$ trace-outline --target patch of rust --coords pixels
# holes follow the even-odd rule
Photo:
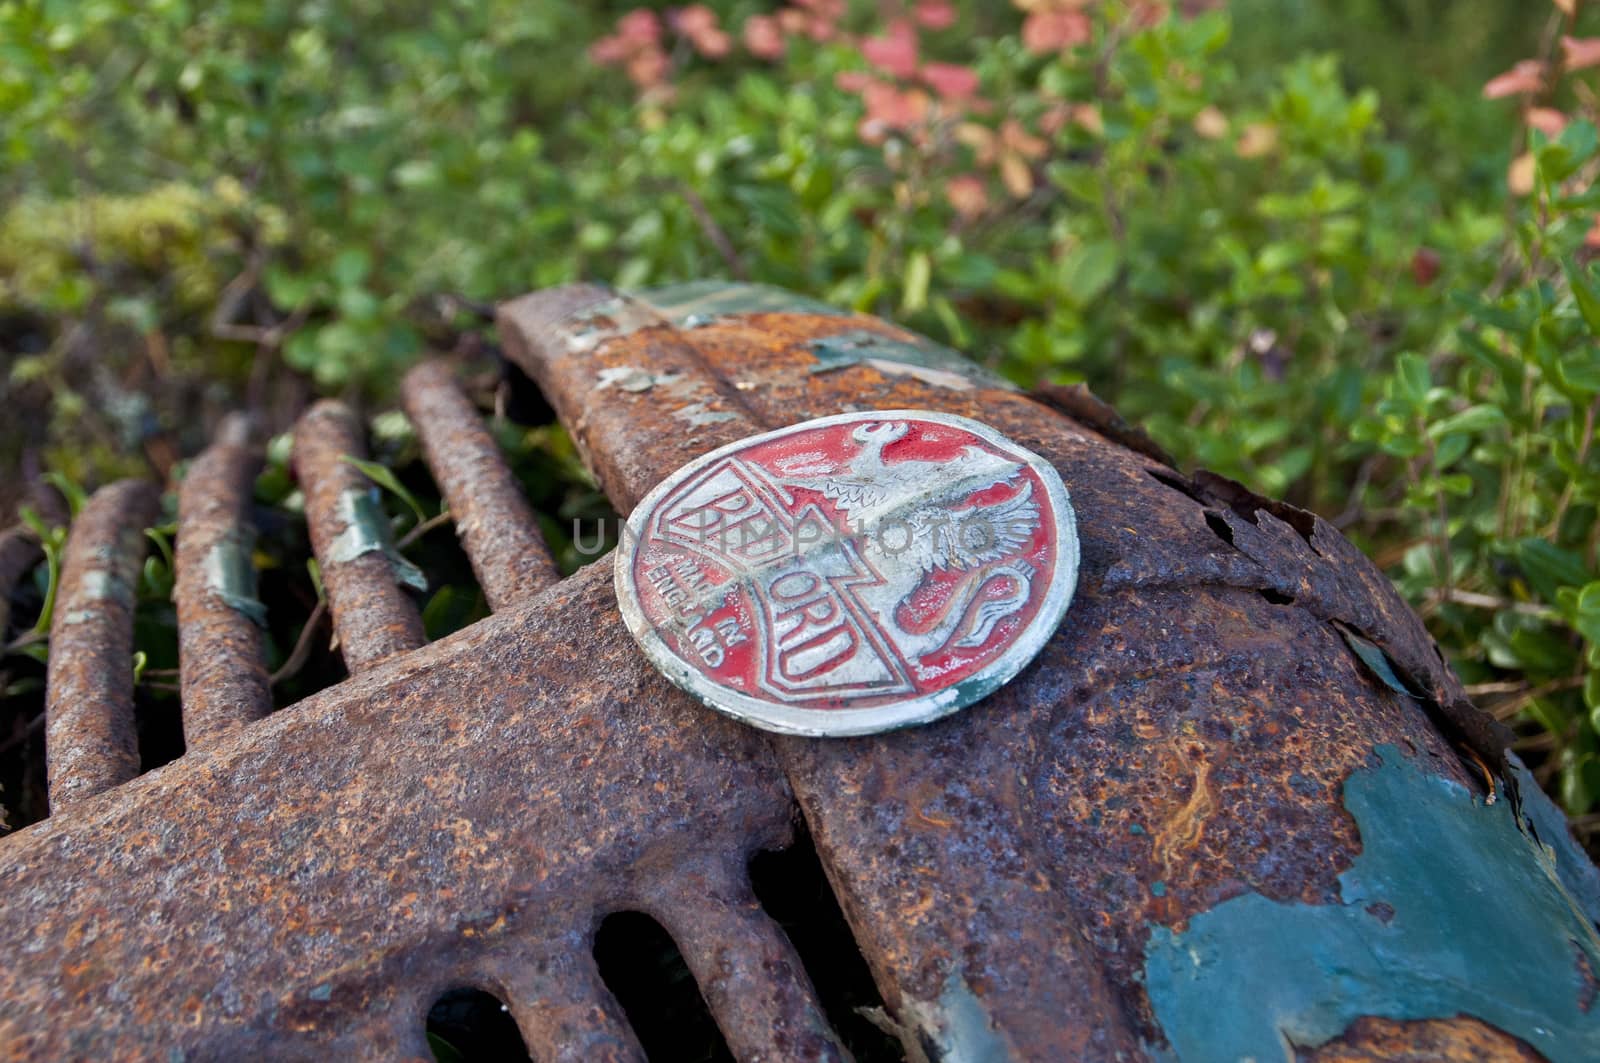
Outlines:
[[[349,562],[370,553],[382,553],[390,563],[397,582],[420,591],[427,591],[427,579],[420,570],[401,555],[392,542],[387,518],[382,510],[379,491],[375,488],[357,488],[345,490],[338,498],[338,517],[345,527],[331,544],[329,560],[338,563]]]
[[[1192,917],[1185,931],[1155,926],[1146,949],[1144,975],[1152,1006],[1175,1056],[1186,1061],[1284,1058],[1294,1045],[1313,1046],[1332,1040],[1363,1015],[1413,1020],[1469,1014],[1522,1039],[1553,1059],[1600,1058],[1600,1018],[1582,1007],[1590,988],[1573,962],[1574,949],[1591,971],[1600,960],[1600,936],[1562,880],[1553,857],[1529,835],[1508,801],[1488,807],[1451,780],[1427,773],[1388,743],[1377,748],[1378,765],[1351,775],[1345,786],[1345,806],[1357,822],[1363,845],[1350,870],[1340,876],[1342,905],[1283,904],[1250,892]]]

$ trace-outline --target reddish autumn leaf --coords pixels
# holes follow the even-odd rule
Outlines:
[[[954,5],[947,0],[919,0],[913,10],[913,17],[917,23],[929,29],[940,30],[948,28],[957,21],[957,13]]]
[[[670,16],[674,28],[686,36],[692,37],[696,34],[719,28],[716,14],[704,4],[694,4],[674,11]]]
[[[786,42],[778,20],[770,15],[753,15],[746,19],[742,31],[743,42],[748,51],[759,58],[773,60],[781,58],[786,51]]]
[[[1490,99],[1497,99],[1517,95],[1529,95],[1537,93],[1543,89],[1545,69],[1542,62],[1535,60],[1524,60],[1519,62],[1510,70],[1490,80],[1483,88],[1483,97]]]
[[[921,71],[921,78],[943,99],[950,102],[960,102],[969,99],[977,92],[979,81],[978,74],[969,67],[944,63],[927,63]]]
[[[1573,71],[1600,66],[1600,37],[1578,38],[1564,36],[1561,40],[1565,69]]]
[[[983,180],[973,175],[960,175],[949,180],[944,188],[946,199],[962,218],[969,220],[980,215],[986,211],[989,205],[987,189]]]
[[[610,35],[596,40],[590,47],[588,53],[591,60],[598,65],[604,66],[617,65],[625,61],[634,49],[632,43],[617,35]]]
[[[1525,117],[1529,126],[1540,131],[1552,139],[1560,135],[1569,120],[1561,111],[1552,108],[1538,107],[1532,107],[1527,112]]]
[[[898,20],[889,26],[885,36],[865,39],[861,43],[861,53],[870,64],[897,78],[908,79],[916,75],[918,64],[918,45],[916,32],[908,21]]]
[[[1411,259],[1411,271],[1414,282],[1421,288],[1431,285],[1441,270],[1442,261],[1438,252],[1428,247],[1419,247]]]
[[[637,44],[646,44],[659,42],[662,31],[660,22],[655,12],[642,8],[629,11],[619,19],[617,26],[617,35],[627,41]]]
[[[627,62],[626,71],[629,78],[638,88],[647,89],[663,84],[666,80],[669,66],[666,54],[658,47],[652,44],[639,49]]]
[[[868,86],[876,83],[877,79],[865,71],[842,71],[837,73],[834,80],[835,86],[842,91],[857,94],[864,93]]]
[[[1040,10],[1029,15],[1024,22],[1022,29],[1022,40],[1025,48],[1037,56],[1061,51],[1088,42],[1091,36],[1092,27],[1088,17],[1081,12],[1069,10]]]
[[[906,129],[921,122],[926,116],[930,100],[926,94],[916,90],[902,90],[883,82],[874,82],[866,87],[863,93],[867,122],[888,129]]]
[[[1227,136],[1230,126],[1226,115],[1217,107],[1209,105],[1197,112],[1191,124],[1198,135],[1209,140],[1217,140]]]
[[[1508,190],[1515,196],[1526,196],[1532,192],[1536,184],[1537,162],[1535,156],[1529,152],[1519,156],[1512,161],[1508,169],[1507,180]]]

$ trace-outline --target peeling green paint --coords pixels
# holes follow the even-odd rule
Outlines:
[[[338,501],[338,516],[345,528],[336,538],[330,550],[330,560],[337,563],[348,562],[370,553],[381,552],[389,561],[397,582],[420,591],[427,591],[427,578],[393,546],[387,518],[382,510],[380,494],[376,488],[352,488],[342,493]]]
[[[808,345],[818,362],[812,373],[827,372],[859,364],[869,365],[888,374],[913,376],[927,383],[958,390],[969,390],[975,384],[988,387],[1013,387],[1008,383],[954,350],[924,339],[903,340],[865,329],[853,329],[812,340]]]
[[[1554,1061],[1600,1059],[1600,1009],[1583,1010],[1592,995],[1581,967],[1600,970],[1600,938],[1558,872],[1554,857],[1526,832],[1510,801],[1485,806],[1461,786],[1430,773],[1388,745],[1378,748],[1378,766],[1352,774],[1345,786],[1345,804],[1360,828],[1363,849],[1340,879],[1342,905],[1283,904],[1253,893],[1234,898],[1192,918],[1185,932],[1155,926],[1146,949],[1145,980],[1152,1006],[1177,1060],[1292,1059],[1292,1045],[1316,1046],[1340,1034],[1355,1019],[1368,1014],[1402,1020],[1472,1015],[1525,1041]]]
[[[902,1007],[913,1026],[934,1034],[923,1033],[923,1055],[932,1063],[1006,1063],[1016,1058],[995,1027],[983,1003],[972,990],[958,970],[948,974],[937,1001],[907,1001]]]
[[[215,543],[204,559],[203,570],[204,584],[210,592],[226,605],[248,617],[259,626],[265,627],[267,619],[265,607],[258,599],[256,573],[249,556],[250,534],[242,534],[238,538],[230,536]]]
[[[682,328],[694,328],[727,316],[767,312],[779,312],[847,316],[847,311],[774,286],[713,280],[701,280],[635,291],[628,294],[651,307],[656,313]]]
[[[1573,838],[1566,816],[1547,795],[1533,775],[1514,752],[1507,751],[1513,798],[1528,831],[1544,849],[1564,887],[1579,903],[1589,920],[1600,924],[1600,872]]]

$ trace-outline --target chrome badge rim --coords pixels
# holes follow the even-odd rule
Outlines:
[[[817,737],[869,734],[930,722],[976,703],[1009,681],[1043,649],[1072,602],[1079,565],[1079,545],[1070,495],[1051,464],[980,421],[928,411],[888,409],[823,417],[741,440],[688,462],[649,492],[626,521],[614,564],[616,594],[625,625],[650,660],[668,679],[714,709],[766,731]]]

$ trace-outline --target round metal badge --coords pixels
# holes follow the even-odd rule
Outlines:
[[[1038,653],[1060,622],[1075,590],[1079,553],[1074,514],[1066,489],[1050,464],[975,420],[924,411],[898,410],[828,416],[740,441],[688,463],[649,493],[630,516],[616,557],[615,582],[623,620],[650,659],[671,680],[716,709],[766,730],[812,736],[858,735],[931,721],[971,704],[1010,680]]]

